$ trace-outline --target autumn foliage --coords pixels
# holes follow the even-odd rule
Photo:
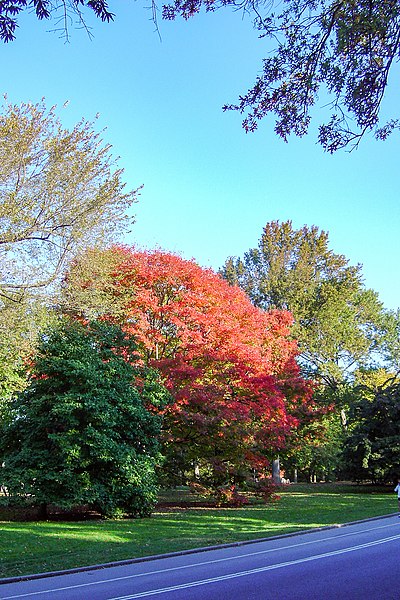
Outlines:
[[[164,416],[164,447],[168,458],[165,468],[175,474],[201,471],[203,479],[218,484],[241,479],[250,468],[262,472],[276,452],[285,446],[286,439],[299,424],[299,414],[312,415],[311,387],[300,377],[296,361],[297,346],[290,336],[292,317],[286,310],[266,312],[253,306],[243,290],[229,284],[218,275],[176,255],[159,251],[139,251],[131,248],[119,247],[113,249],[113,293],[120,308],[117,318],[110,308],[107,318],[116,318],[125,330],[135,336],[145,362],[160,369],[173,399]]]

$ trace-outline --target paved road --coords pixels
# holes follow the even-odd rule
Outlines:
[[[132,600],[138,598],[173,600],[393,600],[400,600],[400,518],[395,516],[342,527],[246,545],[160,559],[152,561],[22,582],[0,585],[0,599],[7,600],[22,598],[36,600]]]

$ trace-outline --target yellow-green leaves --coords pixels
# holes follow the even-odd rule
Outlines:
[[[48,110],[43,101],[37,104],[6,105],[0,118],[0,295],[12,297],[20,291],[44,286],[58,276],[66,263],[78,249],[112,240],[128,226],[127,210],[135,200],[136,191],[126,191],[122,178],[122,170],[118,168],[109,145],[104,144],[92,123],[82,120],[70,130],[63,128],[54,107]]]

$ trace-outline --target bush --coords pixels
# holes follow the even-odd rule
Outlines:
[[[274,483],[272,479],[260,479],[256,485],[254,492],[255,496],[261,500],[266,503],[271,503],[280,500],[280,496],[276,492],[278,486]]]
[[[216,489],[213,495],[216,500],[217,506],[242,507],[249,504],[249,499],[245,496],[238,492],[235,485],[231,485],[229,486],[221,487]]]

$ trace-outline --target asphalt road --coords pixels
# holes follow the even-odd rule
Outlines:
[[[332,529],[244,545],[102,569],[19,582],[0,584],[0,600],[8,600],[20,598],[43,600],[130,600],[138,598],[159,598],[165,600],[354,600],[400,600],[400,520],[398,515]]]

